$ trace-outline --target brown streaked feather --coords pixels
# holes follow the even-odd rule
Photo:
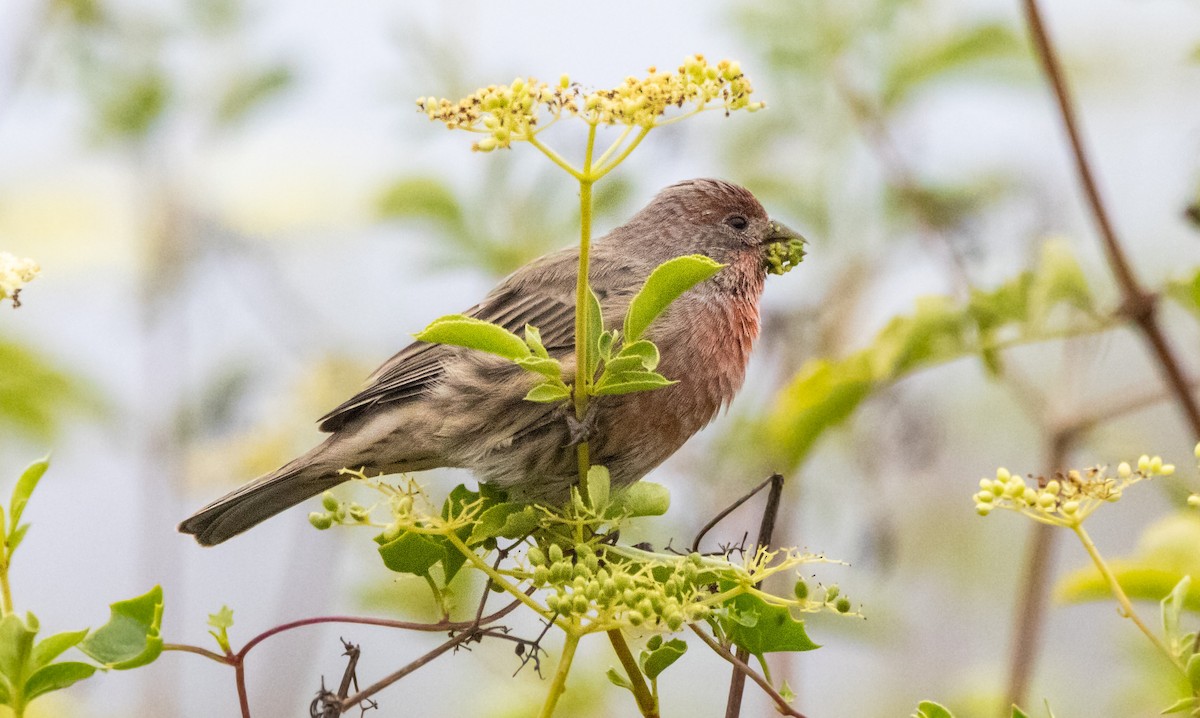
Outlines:
[[[532,291],[528,286],[517,288],[523,272],[518,272],[506,280],[485,300],[466,311],[465,315],[492,322],[520,335],[527,324],[538,328],[544,345],[551,354],[559,355],[574,349],[574,301],[571,292],[554,292],[555,286],[548,287],[549,291]],[[335,432],[364,410],[378,405],[412,398],[422,394],[443,378],[443,362],[455,356],[456,349],[445,345],[414,342],[385,362],[371,377],[369,386],[321,418],[318,427],[325,432]]]

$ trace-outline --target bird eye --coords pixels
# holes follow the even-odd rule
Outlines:
[[[727,224],[736,230],[740,231],[746,229],[748,225],[748,221],[744,216],[738,215],[730,216],[726,221]]]

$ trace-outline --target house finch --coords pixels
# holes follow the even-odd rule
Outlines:
[[[534,403],[523,398],[541,378],[500,357],[454,346],[414,342],[376,370],[369,386],[321,419],[320,428],[331,436],[303,456],[215,501],[183,522],[179,528],[205,545],[216,545],[280,512],[344,481],[338,469],[361,467],[369,473],[413,472],[439,467],[466,467],[482,480],[505,488],[512,498],[552,503],[564,501],[578,477],[569,404]],[[759,331],[759,300],[776,244],[800,239],[797,234],[770,220],[760,203],[744,188],[718,180],[696,179],[667,187],[629,221],[596,242],[590,261],[590,284],[599,299],[608,328],[618,328],[632,299],[655,267],[675,257],[701,253],[727,266],[682,295],[651,325],[646,334],[662,351],[658,372],[679,382],[658,390],[592,398],[588,424],[591,463],[608,467],[614,487],[631,484],[664,461],[726,405],[742,385],[751,347]],[[571,247],[534,260],[509,276],[466,314],[519,332],[527,325],[536,326],[549,353],[573,372],[575,295],[578,249]]]

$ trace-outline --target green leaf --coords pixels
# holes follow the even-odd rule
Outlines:
[[[922,701],[918,706],[917,718],[954,718],[953,714],[946,708],[940,704],[932,701]]]
[[[1200,653],[1193,653],[1187,660],[1185,671],[1187,675],[1190,686],[1194,692],[1200,692]]]
[[[954,33],[942,38],[934,38],[921,34],[921,42],[897,53],[887,65],[888,69],[881,93],[885,108],[894,108],[912,96],[917,90],[949,75],[985,62],[1018,57],[1023,46],[1008,26],[1000,23],[984,23]]]
[[[783,651],[791,652],[812,650],[820,647],[807,636],[803,621],[795,620],[787,607],[769,605],[759,597],[749,594],[741,594],[726,602],[725,606],[729,616],[722,620],[727,635],[734,643],[761,658],[765,653]],[[752,620],[752,625],[746,625]]]
[[[1160,714],[1164,715],[1186,711],[1198,705],[1198,699],[1195,697],[1187,697],[1180,699],[1166,708],[1162,710]]]
[[[227,606],[223,605],[217,613],[213,614],[209,614],[207,625],[218,630],[226,630],[234,625],[234,615],[232,610]]]
[[[632,343],[624,345],[618,353],[616,358],[636,358],[640,363],[641,367],[647,371],[652,371],[656,369],[660,360],[660,354],[656,345],[648,340],[643,339]]]
[[[31,524],[26,523],[19,526],[9,535],[8,542],[8,547],[10,555],[15,552],[22,542]],[[0,530],[2,530],[3,520],[3,514],[0,510]]]
[[[503,492],[482,483],[478,492],[468,489],[465,485],[459,484],[449,494],[443,504],[441,515],[443,519],[449,519],[462,514],[468,506],[483,498],[486,503],[494,501],[498,503],[504,500]],[[443,568],[445,583],[450,584],[467,560],[466,556],[453,545],[446,536],[431,537],[444,553]],[[455,532],[460,541],[467,542],[473,528],[469,524]]]
[[[38,630],[37,618],[30,613],[25,620],[13,613],[0,619],[0,672],[10,686],[23,686],[26,677],[30,671],[34,639]]]
[[[764,427],[769,438],[768,445],[793,466],[805,459],[816,441],[827,431],[845,421],[876,386],[870,375],[869,363],[865,355],[860,354],[839,363],[824,359],[809,360],[778,397]]]
[[[584,345],[587,349],[587,377],[591,378],[595,376],[600,361],[600,341],[604,331],[604,319],[601,305],[597,296],[593,290],[589,289],[589,305],[587,319],[587,334],[584,340]]]
[[[1168,640],[1175,640],[1181,635],[1180,626],[1180,619],[1186,597],[1189,591],[1192,578],[1188,575],[1181,578],[1171,592],[1162,598],[1160,610],[1164,634]]]
[[[59,633],[48,637],[37,643],[33,649],[30,663],[34,670],[44,667],[64,652],[80,643],[88,633],[88,628],[79,631]]]
[[[262,103],[291,85],[294,77],[290,68],[284,65],[276,65],[248,74],[235,76],[218,103],[216,114],[217,120],[222,123],[231,123],[243,118]]]
[[[538,328],[526,324],[524,330],[526,344],[530,349],[533,355],[544,359],[549,358],[548,352],[544,346]]]
[[[643,481],[638,481],[628,487],[617,498],[617,503],[627,511],[629,517],[638,517],[663,515],[668,511],[670,503],[670,495],[668,490],[664,485]]]
[[[166,76],[155,67],[135,75],[124,77],[113,83],[110,89],[100,99],[99,118],[101,129],[105,134],[124,139],[136,139],[146,135],[165,112],[171,93]]]
[[[1195,548],[1200,542],[1200,516],[1185,510],[1167,516],[1150,525],[1139,540],[1137,549],[1131,557],[1109,559],[1109,566],[1124,591],[1135,600],[1160,601],[1175,590],[1184,576],[1200,576],[1200,554]],[[1065,575],[1055,586],[1055,598],[1061,602],[1076,603],[1099,600],[1108,601],[1112,598],[1107,581],[1094,566],[1088,566]],[[1193,581],[1182,598],[1183,609],[1200,612],[1200,588]]]
[[[39,481],[48,469],[50,459],[46,457],[32,463],[25,469],[14,488],[10,504],[10,528],[14,530],[18,528],[25,508]]]
[[[515,363],[528,371],[539,374],[557,382],[562,384],[562,365],[558,360],[536,356],[532,356],[515,360]]]
[[[146,665],[154,661],[161,653],[163,640],[160,635],[163,607],[163,594],[160,586],[156,586],[144,595],[111,604],[111,616],[108,623],[90,633],[78,646],[81,651],[108,668],[123,670]]]
[[[633,690],[633,686],[625,676],[612,667],[609,667],[605,674],[610,683],[616,686],[627,689],[632,692]]]
[[[642,391],[652,390],[678,383],[655,372],[643,371],[627,371],[614,374],[605,373],[605,380],[594,387],[593,394],[598,395],[618,395]]]
[[[603,465],[593,465],[588,468],[587,479],[588,497],[593,510],[602,513],[609,503],[610,496],[611,480],[609,470]]]
[[[448,184],[439,179],[431,177],[410,177],[395,181],[382,192],[376,202],[377,211],[384,219],[428,219],[439,223],[452,232],[461,230],[464,224],[464,210]]]
[[[445,548],[432,538],[410,532],[405,532],[393,540],[378,547],[378,551],[386,567],[394,572],[411,574],[419,576],[428,576],[430,569],[436,564],[446,558],[447,552]]]
[[[1023,711],[1022,709],[1015,705],[1011,707],[1012,712],[1011,714],[1011,718],[1029,718],[1028,714]]]
[[[657,317],[676,299],[691,288],[715,275],[724,265],[702,255],[689,255],[668,260],[654,270],[631,302],[624,324],[624,333],[628,343],[637,341]]]
[[[1055,305],[1064,303],[1089,311],[1092,307],[1092,295],[1084,272],[1072,254],[1068,245],[1062,241],[1048,241],[1043,244],[1036,269],[1029,290],[1029,307],[1036,318],[1044,318]]]
[[[644,651],[639,662],[643,672],[649,680],[656,681],[658,676],[678,660],[687,651],[688,645],[682,640],[677,638],[661,643],[661,637],[655,636],[660,639],[660,645],[649,651]]]
[[[63,662],[46,666],[34,672],[24,684],[24,699],[28,702],[39,696],[49,692],[66,688],[93,675],[97,669],[93,665],[80,662]]]
[[[463,315],[448,315],[435,320],[414,337],[419,341],[460,346],[485,352],[513,360],[531,357],[531,350],[521,338],[501,326]]]
[[[540,516],[534,507],[525,503],[507,502],[497,504],[484,511],[474,525],[466,542],[469,546],[494,537],[511,538],[521,538],[537,527],[540,521]]]
[[[549,381],[536,385],[525,395],[524,400],[541,403],[553,403],[569,399],[571,395],[570,390],[561,380],[557,381]]]

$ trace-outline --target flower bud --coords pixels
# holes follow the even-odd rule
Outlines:
[[[975,508],[978,515],[983,516],[987,516],[991,511],[993,507],[991,504],[982,503],[978,503]]]
[[[632,626],[640,626],[645,620],[645,616],[637,610],[631,610],[626,613],[626,618]]]
[[[1128,462],[1121,462],[1118,466],[1118,476],[1123,479],[1128,478],[1132,475],[1132,468]]]
[[[1188,497],[1187,502],[1190,507],[1195,508],[1200,508],[1200,494],[1193,494]]]
[[[556,563],[562,561],[563,557],[563,553],[561,547],[557,544],[552,544],[549,548],[549,557],[551,561]]]
[[[322,512],[313,512],[309,514],[309,521],[312,526],[319,530],[325,530],[331,527],[333,523],[333,518],[330,514]]]
[[[527,558],[530,564],[534,566],[545,566],[546,562],[546,558],[541,549],[535,546],[527,550]]]
[[[830,584],[825,591],[825,602],[829,602],[835,600],[838,596],[840,592],[840,587],[836,584]]]
[[[322,496],[322,507],[328,511],[335,511],[339,506],[340,502],[329,492],[324,492]]]
[[[1146,455],[1142,455],[1138,460],[1137,465],[1139,471],[1144,473],[1148,471],[1150,467],[1151,462],[1150,457]]]
[[[802,578],[796,582],[793,591],[794,595],[798,600],[803,601],[807,599],[809,594],[809,589],[806,583]]]
[[[1003,467],[998,467],[996,474],[996,481],[1001,483],[1005,483],[1009,481],[1011,477],[1009,470]]]
[[[550,570],[545,566],[537,566],[534,570],[532,575],[534,583],[540,585],[547,583],[550,578]]]

